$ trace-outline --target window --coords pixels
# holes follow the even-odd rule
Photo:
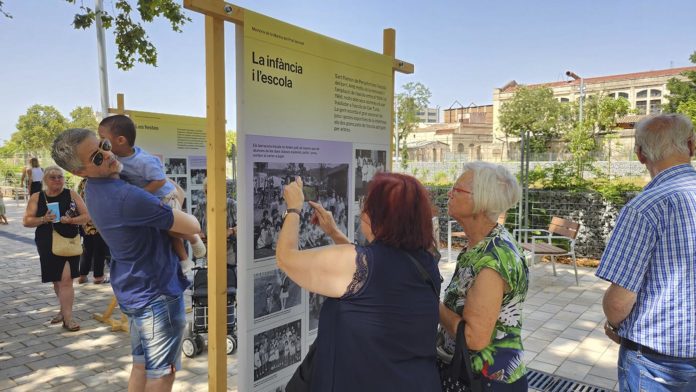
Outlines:
[[[636,109],[638,110],[638,114],[644,115],[647,111],[647,101],[643,100],[639,101],[636,101]]]
[[[617,92],[618,98],[623,98],[627,99],[629,98],[629,94],[625,92],[619,92],[618,94]]]
[[[560,98],[560,102],[562,103],[569,102],[569,98]]]
[[[459,143],[457,147],[457,152],[460,153],[464,153],[464,148],[465,148],[463,143]]]
[[[642,90],[638,92],[636,96],[638,98],[646,98],[647,96],[647,90]]]
[[[656,89],[651,89],[650,92],[650,96],[654,98],[655,97],[661,97],[661,91]]]
[[[661,113],[662,109],[661,100],[659,99],[655,99],[657,100],[651,100],[650,103],[650,114],[657,114]]]

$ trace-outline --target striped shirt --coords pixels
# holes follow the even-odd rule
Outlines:
[[[619,327],[619,335],[666,355],[685,358],[696,358],[696,171],[689,163],[671,167],[661,172],[633,199],[621,210],[613,232],[602,257],[596,276],[616,284],[637,294],[636,303],[628,316]]]

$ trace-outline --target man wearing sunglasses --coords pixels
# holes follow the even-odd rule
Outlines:
[[[181,347],[186,323],[184,303],[182,293],[190,284],[181,271],[178,257],[172,248],[168,230],[183,234],[194,234],[200,232],[200,226],[195,217],[165,205],[156,197],[141,188],[129,184],[119,178],[122,166],[110,150],[111,146],[108,140],[99,141],[94,132],[84,129],[69,129],[57,136],[52,147],[52,157],[59,166],[76,175],[88,178],[85,193],[87,208],[92,219],[111,251],[111,284],[122,311],[129,317],[133,363],[129,383],[129,391],[171,391],[175,377],[175,371],[181,369]]]

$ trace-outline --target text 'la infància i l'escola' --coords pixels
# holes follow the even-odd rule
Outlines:
[[[302,65],[297,62],[289,62],[280,57],[273,57],[267,54],[257,56],[256,52],[252,50],[252,63],[259,66],[262,66],[301,75],[303,71]],[[293,88],[293,81],[287,75],[281,76],[276,76],[265,72],[261,69],[252,68],[252,81],[272,85],[290,88]]]

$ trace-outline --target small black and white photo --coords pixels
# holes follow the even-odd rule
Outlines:
[[[198,206],[200,203],[204,201],[206,197],[205,192],[201,189],[192,189],[191,192],[191,205],[194,206]]]
[[[287,276],[284,272],[279,269],[275,269],[270,271],[254,274],[254,319],[288,309],[300,305],[302,293],[300,287]]]
[[[207,169],[192,169],[191,172],[191,184],[194,185],[202,185],[204,182],[207,176]]]
[[[174,181],[185,191],[187,191],[187,178],[184,176],[180,176],[182,177],[170,177],[170,179]]]
[[[311,292],[309,292],[309,322],[308,320],[309,331],[312,331],[318,328],[319,321],[319,317],[323,304],[326,299],[326,297],[322,295]]]
[[[254,335],[254,381],[257,381],[267,376],[275,373],[301,361],[301,321],[300,319],[288,323]]]
[[[355,172],[355,201],[360,201],[362,197],[366,194],[367,186],[376,173],[385,171],[386,167],[386,151],[382,150],[372,150],[356,149],[355,152],[354,162]]]
[[[254,252],[254,261],[274,257],[276,244],[282,224],[282,216],[286,208],[282,195],[284,186],[295,180],[296,175],[303,179],[305,199],[318,202],[326,209],[331,211],[338,227],[343,233],[348,233],[348,206],[347,202],[348,178],[348,164],[304,163],[281,163],[255,162],[253,170],[254,206],[253,216],[254,228],[253,244]],[[314,211],[306,202],[302,208],[300,215],[299,249],[309,249],[333,243],[318,226],[309,223]]]
[[[365,246],[369,244],[361,228],[362,222],[361,218],[361,214],[357,213],[354,218],[354,243],[361,246]]]
[[[165,158],[164,163],[165,174],[172,175],[185,175],[187,172],[187,162],[186,158]]]

